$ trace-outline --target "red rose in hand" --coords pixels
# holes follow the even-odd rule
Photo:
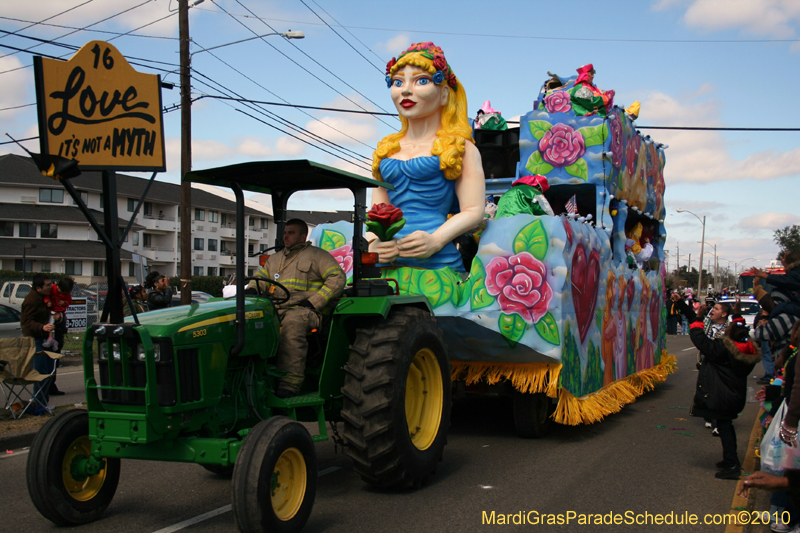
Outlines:
[[[496,296],[502,311],[507,313],[516,312],[528,323],[537,323],[548,311],[548,307],[554,292],[546,280],[546,266],[527,251],[510,257],[496,257],[491,260],[486,268],[486,288],[489,295]]]
[[[390,204],[381,203],[373,206],[367,214],[368,219],[367,224],[368,229],[377,235],[381,241],[388,241],[404,226],[405,220],[401,209]]]

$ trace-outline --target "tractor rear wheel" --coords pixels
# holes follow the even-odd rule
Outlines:
[[[91,455],[91,441],[88,435],[89,426],[87,411],[75,409],[63,412],[52,419],[39,430],[31,446],[26,467],[26,478],[29,495],[36,508],[43,516],[59,526],[68,526],[88,523],[101,517],[113,498],[117,487],[120,473],[120,460],[116,458],[104,458],[105,465],[97,474],[87,476],[81,474],[81,467]]]
[[[547,435],[552,427],[553,421],[552,416],[554,409],[552,403],[545,393],[523,393],[515,389],[513,392],[513,412],[515,428],[518,435],[524,438],[541,438]]]
[[[412,307],[394,307],[385,320],[374,320],[365,327],[358,329],[345,370],[342,417],[344,421],[344,437],[347,442],[347,452],[354,461],[354,468],[368,484],[382,488],[401,489],[419,486],[434,473],[443,453],[450,421],[451,395],[450,365],[441,331],[428,311]]]
[[[284,416],[276,416],[260,422],[250,431],[244,440],[234,465],[232,487],[232,507],[237,526],[241,532],[293,532],[300,531],[310,516],[315,497],[317,477],[315,447],[309,432],[302,424]]]

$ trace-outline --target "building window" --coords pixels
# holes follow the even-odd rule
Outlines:
[[[130,212],[134,212],[135,208],[135,203],[134,199],[130,198],[128,198],[127,201],[127,211]]]
[[[208,251],[217,251],[217,240],[215,239],[208,239]]]
[[[105,261],[93,261],[93,276],[107,276],[107,270],[105,267],[106,264]]]
[[[261,220],[261,229],[268,229],[268,220],[266,217],[262,217]]]
[[[205,210],[203,209],[197,209],[196,207],[195,212],[195,221],[204,221],[205,219]]]
[[[249,218],[249,222],[248,224],[250,229],[254,229],[255,225],[255,217],[251,216]]]
[[[41,271],[44,272],[51,272],[51,261],[49,260],[41,260]]]
[[[204,249],[204,239],[202,238],[195,238],[194,241],[194,250],[199,251],[205,250]]]
[[[148,234],[143,234],[143,246],[146,248],[151,248],[152,244],[152,235]]]
[[[210,276],[217,276],[217,267],[208,267],[207,270],[207,275]]]
[[[8,221],[0,222],[0,235],[8,237],[14,237],[14,222]]]
[[[39,202],[48,203],[63,203],[63,195],[64,193],[63,189],[39,189]]]
[[[254,252],[254,245],[252,244],[248,244],[248,255],[252,255]]]
[[[128,276],[131,277],[135,277],[135,264],[134,262],[130,262],[129,265],[129,272]]]
[[[203,267],[199,266],[194,266],[193,269],[193,275],[198,276],[202,276],[203,274]]]
[[[22,259],[15,259],[15,270],[20,271],[24,270],[28,272],[33,271],[33,260],[27,259],[25,261],[25,268],[23,269]]]
[[[58,225],[53,223],[41,223],[41,238],[46,238],[53,239],[57,238],[58,230]]]
[[[37,224],[35,223],[19,222],[19,237],[27,237],[36,238]]]
[[[215,211],[209,211],[209,222],[214,223],[218,222],[219,220],[219,212]]]
[[[152,216],[153,206],[151,202],[144,202],[144,215],[147,216]]]
[[[132,245],[134,246],[138,246],[139,244],[139,232],[133,232],[132,239]]]
[[[79,193],[80,197],[84,204],[88,206],[88,192],[86,191],[75,191]],[[72,205],[78,205],[78,204],[73,198],[72,201]]]
[[[82,261],[74,261],[66,260],[65,263],[65,274],[70,275],[82,275]]]

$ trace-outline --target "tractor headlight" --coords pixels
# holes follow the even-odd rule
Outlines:
[[[113,355],[114,360],[120,361],[121,357],[121,346],[119,341],[103,341],[98,344],[98,358],[101,360],[108,360],[108,346],[110,342],[110,344]]]
[[[142,343],[137,345],[137,360],[144,362],[146,359],[146,355],[145,350]],[[161,344],[156,342],[153,346],[154,348],[154,356],[155,362],[161,362]]]
[[[101,360],[107,360],[107,354],[106,350],[107,346],[106,342],[99,342],[98,345],[98,359]]]

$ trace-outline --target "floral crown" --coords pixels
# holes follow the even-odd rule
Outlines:
[[[391,77],[392,71],[398,61],[408,54],[419,52],[421,56],[432,61],[433,66],[436,70],[431,80],[437,85],[442,83],[446,78],[448,85],[457,91],[457,79],[446,60],[442,49],[431,42],[413,44],[397,58],[393,58],[386,64],[386,79],[387,87],[391,87]]]

